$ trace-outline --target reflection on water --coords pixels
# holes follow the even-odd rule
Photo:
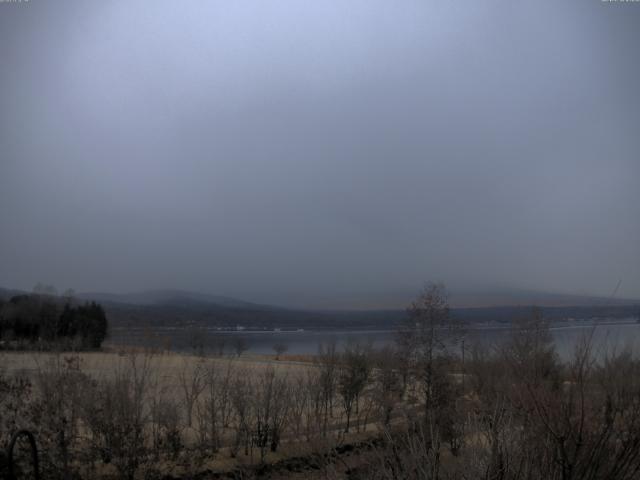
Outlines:
[[[233,344],[239,337],[245,342],[249,352],[257,354],[274,354],[274,344],[283,344],[287,346],[289,354],[316,354],[319,345],[334,342],[341,348],[350,342],[368,342],[375,348],[381,348],[394,342],[396,335],[393,330],[362,331],[263,331],[256,332],[242,331],[229,331],[221,332],[214,329],[197,331],[197,340],[203,344],[206,350],[216,350],[215,344],[223,342],[228,353],[233,350]],[[575,322],[554,326],[551,330],[559,355],[564,359],[570,358],[577,344],[588,335],[592,335],[595,352],[601,352],[606,350],[630,348],[640,352],[640,324],[630,319],[614,323]],[[142,329],[114,330],[110,340],[111,344],[153,344],[157,346],[182,351],[189,350],[193,344],[193,332],[178,328],[155,329],[152,335]],[[509,335],[509,327],[477,327],[468,329],[465,338],[465,349],[476,343],[480,343],[488,346],[497,345]]]

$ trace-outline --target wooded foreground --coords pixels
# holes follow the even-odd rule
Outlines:
[[[439,286],[430,286],[409,310],[410,322],[399,332],[397,346],[376,352],[367,345],[351,344],[342,352],[333,345],[322,345],[310,362],[260,357],[207,357],[148,352],[93,353],[81,352],[39,353],[6,353],[1,357],[0,388],[0,432],[4,446],[18,430],[30,430],[36,438],[42,478],[131,478],[287,478],[301,471],[305,478],[436,479],[635,479],[640,469],[640,363],[630,351],[596,353],[589,334],[578,346],[571,362],[560,363],[544,319],[536,312],[515,323],[510,335],[501,345],[459,347],[465,331],[449,319],[445,291]],[[28,479],[31,467],[27,445],[21,439],[16,446],[16,473]],[[3,474],[7,474],[7,458],[1,457]]]

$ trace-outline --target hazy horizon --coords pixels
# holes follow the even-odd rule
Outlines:
[[[640,4],[575,0],[564,2],[385,2],[378,0],[299,2],[210,1],[0,2],[0,286],[29,290],[38,282],[84,291],[125,293],[169,287],[285,306],[334,308],[398,304],[415,295],[426,281],[443,281],[453,292],[529,291],[609,297],[620,280],[617,298],[640,298],[640,27]]]
[[[234,297],[211,292],[165,288],[160,289],[127,291],[91,291],[71,289],[73,295],[81,299],[136,304],[150,304],[184,298],[224,305],[236,302],[289,309],[336,311],[405,310],[419,294],[421,287],[412,292],[369,292],[362,294],[346,294],[324,298],[316,296],[308,297],[303,294],[275,296],[273,294],[266,296]],[[472,291],[447,288],[448,302],[452,308],[474,308],[520,306],[563,307],[609,305],[629,305],[640,304],[640,298],[621,298],[615,289],[609,296],[598,296],[585,293],[548,292],[531,290],[522,290],[506,287]],[[40,284],[30,288],[10,288],[0,284],[0,289],[42,293],[43,289],[50,294],[64,296],[69,293],[69,289],[61,289],[54,285]]]

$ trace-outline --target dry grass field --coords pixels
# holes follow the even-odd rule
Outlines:
[[[58,414],[78,419],[68,434],[74,437],[77,458],[104,432],[96,434],[105,422],[90,419],[91,402],[101,403],[100,409],[112,409],[110,414],[114,421],[110,428],[117,433],[124,424],[139,422],[144,437],[136,448],[145,449],[147,461],[136,460],[135,469],[125,461],[95,461],[78,469],[85,475],[98,475],[107,478],[119,478],[130,469],[137,477],[142,471],[188,478],[196,472],[227,472],[255,465],[271,465],[271,478],[278,478],[278,469],[283,469],[294,479],[296,470],[313,474],[319,467],[317,452],[326,451],[335,446],[363,442],[378,433],[373,419],[373,402],[362,400],[360,412],[351,419],[352,430],[345,434],[345,417],[338,399],[324,399],[328,402],[323,408],[319,365],[310,357],[300,358],[248,355],[215,358],[165,352],[148,352],[135,348],[116,351],[65,353],[33,352],[0,352],[0,373],[3,377],[27,379],[32,386],[31,396],[40,400],[54,417]],[[79,378],[86,378],[98,392],[114,397],[103,404],[87,391],[73,389]],[[51,432],[44,433],[44,426],[31,423],[30,427],[39,433],[39,441],[48,436],[46,450],[56,446]],[[133,441],[125,434],[120,440],[125,443]],[[309,468],[308,458],[315,455],[316,459]],[[124,392],[118,388],[123,382],[127,385]],[[99,428],[90,427],[93,420]],[[126,458],[127,451],[118,453]]]
[[[272,356],[265,356],[244,354],[239,357],[203,357],[172,352],[152,353],[136,348],[99,351],[95,352],[61,353],[39,352],[0,352],[0,369],[9,374],[24,374],[32,376],[49,368],[53,363],[62,362],[80,370],[94,378],[108,377],[121,370],[128,367],[133,359],[139,362],[146,361],[152,374],[160,377],[167,387],[177,387],[178,378],[182,374],[191,372],[197,367],[212,367],[220,369],[231,366],[254,374],[270,367],[276,369],[278,373],[294,376],[302,375],[310,368],[314,368],[311,356],[303,357],[307,361],[297,358],[293,360],[283,356],[281,360],[277,360]]]

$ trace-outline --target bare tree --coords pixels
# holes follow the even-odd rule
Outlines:
[[[376,460],[368,472],[368,477],[377,480],[393,480],[397,479],[414,480],[448,478],[441,475],[442,462],[440,452],[440,444],[438,435],[428,430],[429,426],[420,424],[410,429],[393,432],[387,428],[383,430],[383,445],[375,450]]]
[[[192,426],[193,409],[195,404],[203,391],[205,387],[205,369],[202,362],[198,362],[194,365],[190,358],[184,358],[182,367],[178,376],[178,381],[183,394],[184,403],[185,407],[186,423],[188,427]]]
[[[446,380],[446,376],[441,367],[449,355],[451,348],[461,337],[462,330],[461,325],[450,318],[449,312],[448,295],[443,284],[428,283],[418,297],[407,310],[408,320],[399,333],[399,349],[404,350],[415,376],[421,386],[427,415],[433,414],[432,409],[445,401],[440,394]]]
[[[322,435],[325,437],[328,431],[329,422],[333,415],[333,403],[337,387],[339,358],[337,351],[336,341],[332,341],[327,345],[320,344],[318,354],[316,359],[320,374],[318,378],[320,390],[320,406],[322,418]]]
[[[55,286],[41,283],[42,282],[38,282],[33,288],[33,293],[38,295],[55,296],[57,295],[57,290]]]
[[[226,344],[226,339],[224,335],[214,335],[212,340],[213,354],[219,357],[225,356],[224,355]]]
[[[148,460],[146,447],[145,428],[149,420],[149,413],[146,407],[149,382],[151,357],[131,355],[125,359],[126,363],[118,366],[112,378],[102,380],[91,389],[87,389],[83,398],[83,422],[91,433],[93,446],[105,463],[114,463],[121,478],[133,480],[137,472]]]
[[[396,351],[391,347],[386,347],[374,356],[374,365],[375,369],[374,376],[374,395],[376,403],[381,414],[383,426],[388,427],[390,423],[392,414],[395,408],[401,402],[403,393],[402,376],[397,358]]]
[[[370,361],[370,348],[357,344],[348,344],[342,357],[343,361],[340,367],[338,380],[339,392],[341,396],[344,410],[346,417],[345,433],[349,432],[351,416],[354,406],[357,412],[359,398],[368,382],[371,368]]]
[[[235,352],[237,356],[238,357],[243,356],[241,355],[249,349],[248,345],[245,339],[241,336],[236,336],[233,343],[233,347]]]
[[[549,379],[558,380],[560,368],[548,322],[544,320],[541,309],[533,307],[530,317],[514,321],[509,338],[503,347],[503,351],[507,361],[512,367],[518,376],[536,384]]]
[[[187,332],[189,346],[195,356],[196,355],[202,357],[205,355],[206,346],[209,342],[209,336],[207,331],[204,328],[190,327]]]
[[[307,393],[306,398],[300,394],[298,401],[307,402],[307,408],[301,411],[304,413],[304,422],[305,434],[307,441],[310,441],[316,436],[320,434],[324,435],[326,431],[326,421],[327,411],[326,401],[327,393],[326,395],[327,384],[321,380],[325,375],[318,369],[314,369],[306,372],[303,382]]]
[[[32,420],[38,427],[37,431],[40,444],[48,454],[44,458],[45,468],[48,468],[47,475],[68,479],[75,475],[74,466],[79,458],[82,444],[80,419],[81,415],[81,400],[85,388],[90,387],[90,379],[80,371],[80,361],[77,355],[67,355],[55,354],[43,365],[38,365],[37,380],[38,394],[30,409],[29,414]]]
[[[276,355],[276,360],[279,360],[281,355],[283,355],[288,349],[288,345],[287,345],[283,343],[277,343],[272,347]]]
[[[76,293],[74,289],[70,288],[68,288],[61,295],[65,302],[65,303],[70,304],[74,303],[75,297],[76,297]]]
[[[303,433],[303,428],[305,424],[305,415],[312,410],[311,397],[311,389],[306,376],[299,376],[292,380],[290,385],[291,399],[289,413],[289,421],[288,423],[289,429],[295,438],[300,438]]]
[[[254,403],[253,410],[255,414],[255,426],[254,437],[260,452],[260,458],[263,463],[268,447],[275,453],[280,442],[283,427],[286,420],[289,407],[289,390],[286,378],[279,377],[273,367],[269,366],[259,377],[254,393]]]
[[[196,404],[196,412],[198,420],[200,443],[204,450],[210,448],[213,453],[217,453],[222,443],[222,437],[229,424],[232,411],[231,402],[231,391],[234,373],[232,363],[228,362],[224,368],[220,368],[217,364],[212,363],[207,366],[204,379],[205,385],[203,401]]]
[[[171,460],[175,461],[184,447],[182,436],[182,431],[180,419],[180,405],[168,395],[163,395],[154,402],[151,409],[152,425],[152,437],[155,455],[158,460],[160,452],[167,452]]]
[[[245,370],[238,370],[231,387],[231,394],[230,398],[234,413],[234,425],[236,432],[234,442],[231,448],[231,456],[235,457],[238,453],[241,446],[244,446],[245,455],[249,455],[249,449],[251,445],[251,440],[250,436],[253,423],[253,413],[252,408],[253,386],[250,381],[251,375]]]

